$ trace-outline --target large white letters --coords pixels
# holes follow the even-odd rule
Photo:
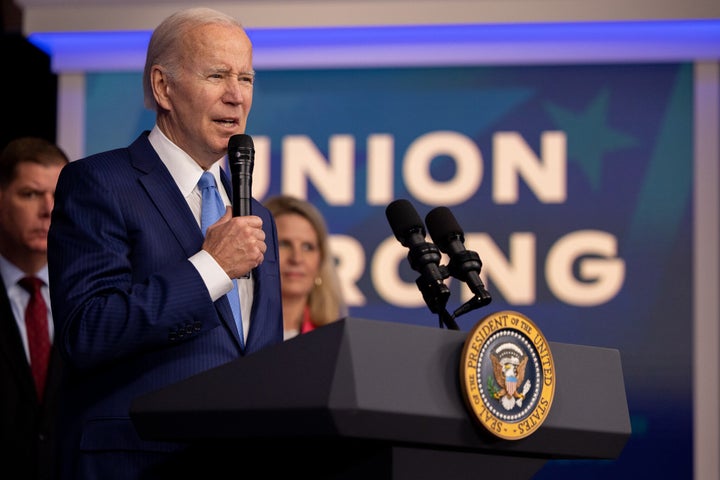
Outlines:
[[[399,159],[401,168],[396,169],[395,138],[389,133],[370,134],[366,140],[365,175],[358,174],[356,139],[350,135],[337,134],[328,138],[327,158],[308,136],[290,135],[282,138],[282,156],[281,187],[283,192],[305,198],[311,183],[328,204],[335,206],[349,206],[357,203],[356,191],[364,189],[368,207],[386,205],[395,199],[395,174],[399,171],[405,187],[414,199],[426,205],[452,206],[466,202],[483,187],[483,155],[473,139],[459,132],[435,131],[421,135],[411,142]],[[537,232],[514,232],[507,237],[507,249],[500,248],[489,233],[464,233],[467,249],[478,252],[483,262],[481,276],[492,296],[500,296],[513,305],[531,305],[537,301],[538,285],[543,279],[548,290],[560,301],[577,306],[594,306],[610,301],[621,290],[625,276],[625,263],[618,255],[616,238],[608,232],[584,230],[569,233],[555,240],[546,253],[537,251]],[[515,204],[521,201],[536,201],[546,205],[567,202],[567,139],[564,131],[541,132],[539,156],[518,132],[506,131],[493,134],[492,169],[492,199],[495,204]],[[368,301],[358,285],[368,266],[373,287],[381,298],[394,306],[419,308],[425,304],[415,282],[399,277],[401,264],[407,261],[407,250],[391,235],[375,247],[361,244],[359,240],[346,235],[331,235],[331,248],[337,260],[342,289],[350,306],[362,306]],[[256,137],[255,197],[262,197],[268,190],[270,182],[270,140],[265,137]],[[445,156],[451,159],[455,167],[452,177],[441,181],[431,175],[432,160]],[[521,179],[533,195],[531,199],[520,199]],[[465,302],[472,296],[469,288],[463,288],[458,302]],[[545,268],[539,276],[537,266],[543,264]]]

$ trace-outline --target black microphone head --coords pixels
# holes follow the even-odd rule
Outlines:
[[[430,211],[427,215],[425,220],[428,230],[433,241],[443,252],[447,252],[450,240],[459,238],[461,242],[464,242],[464,233],[453,214],[447,207],[441,206]]]
[[[247,176],[252,174],[254,167],[254,143],[251,136],[244,134],[237,134],[230,137],[228,144],[228,163],[233,177],[242,176]]]
[[[408,200],[403,199],[399,199],[390,203],[386,209],[386,216],[395,236],[404,246],[409,247],[408,242],[411,233],[418,233],[425,237],[425,230],[421,218],[413,206]]]
[[[238,134],[231,136],[228,142],[228,151],[242,149],[254,149],[254,144],[253,140],[251,136],[246,134]]]

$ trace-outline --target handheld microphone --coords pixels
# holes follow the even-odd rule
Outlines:
[[[491,302],[491,296],[485,287],[479,275],[482,265],[479,255],[475,251],[466,250],[464,243],[464,233],[451,211],[446,207],[437,207],[428,213],[425,220],[432,239],[443,253],[447,254],[451,258],[447,268],[451,276],[465,282],[479,301],[479,306],[485,306]]]
[[[395,236],[401,244],[409,249],[408,258],[411,268],[421,274],[416,281],[426,303],[433,313],[442,313],[450,296],[450,291],[443,281],[445,277],[440,269],[439,263],[442,258],[437,246],[425,240],[425,228],[416,210],[408,200],[400,199],[392,202],[386,207],[386,216]]]
[[[228,144],[228,161],[231,173],[232,183],[232,206],[233,216],[242,216],[251,215],[252,177],[254,165],[254,143],[251,136],[244,134],[237,134],[230,137]]]

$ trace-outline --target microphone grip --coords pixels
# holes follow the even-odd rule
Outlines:
[[[251,208],[252,176],[252,156],[250,162],[236,162],[232,167],[232,211],[233,217],[252,215]],[[247,273],[240,278],[250,278],[250,273]]]
[[[241,172],[232,177],[233,186],[232,187],[233,196],[232,203],[232,210],[233,216],[243,216],[252,215],[251,203],[252,189],[252,176],[253,175]]]

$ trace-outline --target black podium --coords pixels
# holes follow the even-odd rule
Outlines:
[[[490,434],[474,420],[464,403],[459,380],[459,363],[467,332],[372,320],[348,318],[135,399],[130,414],[141,438],[188,442],[191,446],[187,456],[222,470],[229,463],[240,465],[254,463],[257,456],[273,458],[262,470],[267,478],[288,474],[301,478],[328,479],[394,479],[400,480],[489,478],[495,475],[516,479],[532,477],[548,459],[617,459],[631,433],[619,351],[611,349],[550,342],[557,381],[552,409],[542,426],[533,434],[520,440],[503,440]]]

